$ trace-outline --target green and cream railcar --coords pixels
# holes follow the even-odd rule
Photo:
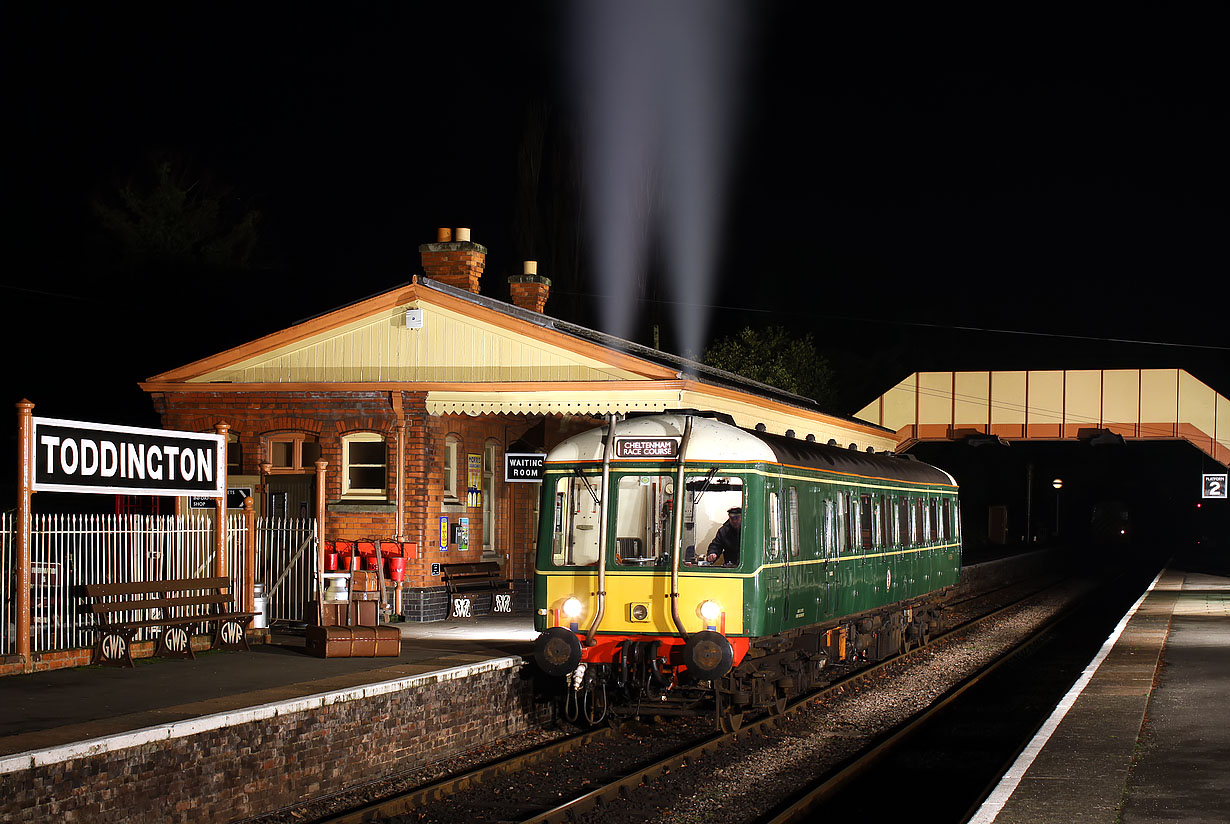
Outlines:
[[[655,701],[655,711],[693,712],[716,701],[720,720],[757,706],[779,706],[785,695],[806,687],[826,660],[836,657],[884,657],[927,634],[930,600],[959,580],[961,562],[957,486],[946,472],[906,458],[872,454],[741,429],[715,415],[684,412],[633,417],[569,438],[546,457],[536,571],[536,660],[547,674],[568,676],[590,717]],[[735,506],[743,510],[738,564],[709,564],[711,542]]]

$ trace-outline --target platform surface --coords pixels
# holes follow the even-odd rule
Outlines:
[[[1230,822],[1230,572],[1222,559],[1177,562],[1168,566],[1121,624],[1120,635],[1111,637],[1077,684],[971,821],[977,824],[1074,824],[1078,822],[1137,824],[1160,822]]]
[[[529,657],[535,636],[532,615],[398,625],[402,635],[401,657],[321,659],[305,654],[302,636],[273,634],[272,643],[253,645],[251,652],[211,652],[198,655],[195,660],[138,659],[136,668],[87,667],[0,678],[0,757],[82,742],[164,724],[459,667],[510,656]]]

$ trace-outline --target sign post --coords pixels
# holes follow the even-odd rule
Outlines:
[[[32,671],[31,647],[31,504],[32,458],[31,452],[33,421],[32,412],[34,404],[24,399],[17,404],[19,419],[19,472],[17,514],[17,544],[15,605],[16,609],[16,653],[22,657],[23,667],[27,673]]]

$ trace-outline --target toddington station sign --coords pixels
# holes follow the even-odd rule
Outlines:
[[[103,494],[186,495],[219,499],[225,494],[225,443],[223,435],[172,431],[33,417],[31,489],[35,491],[60,491]]]

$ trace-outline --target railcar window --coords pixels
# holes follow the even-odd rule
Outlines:
[[[770,560],[779,560],[781,553],[781,529],[780,504],[777,492],[770,492],[768,498],[768,507],[766,515],[768,520],[766,533],[768,537],[768,554]]]
[[[848,493],[839,493],[838,502],[839,552],[850,552],[853,548],[854,518],[852,496]]]
[[[826,557],[832,557],[836,554],[835,550],[836,546],[836,540],[835,536],[836,526],[834,514],[834,503],[830,500],[824,501],[823,546]]]
[[[616,489],[615,512],[616,562],[626,565],[637,566],[650,565],[665,557],[671,546],[670,538],[673,526],[674,479],[668,476],[648,475],[627,475],[619,477]]]
[[[938,512],[937,501],[933,498],[927,499],[927,507],[929,534],[930,540],[937,540],[941,538],[938,523]]]
[[[914,501],[908,500],[905,502],[909,512],[909,529],[910,543],[915,544],[919,543],[918,509]]]
[[[863,549],[869,549],[873,548],[873,529],[872,496],[864,494],[860,496],[859,507],[860,542]]]
[[[715,543],[719,536],[719,532],[731,519],[730,508],[745,508],[742,479],[731,476],[719,476],[716,469],[712,468],[707,474],[686,477],[683,504],[683,564],[702,564],[710,553],[722,556],[717,559],[720,565],[730,561]],[[730,534],[729,529],[723,539]]]
[[[907,502],[904,498],[896,498],[894,503],[897,515],[896,520],[896,542],[900,545],[910,544],[909,531],[908,507]]]
[[[951,509],[949,499],[943,499],[941,503],[941,511],[940,526],[942,539],[951,539],[952,535]]]
[[[876,520],[878,528],[877,545],[882,547],[887,546],[890,542],[888,526],[889,519],[888,506],[885,496],[882,494],[876,499]]]
[[[787,492],[787,506],[788,522],[787,539],[789,543],[791,557],[799,557],[800,553],[799,544],[801,538],[799,520],[799,504],[797,488],[791,485]]]
[[[583,566],[598,563],[599,509],[598,504],[590,490],[589,479],[576,475],[559,479],[556,484],[552,552],[553,563],[559,566]]]

